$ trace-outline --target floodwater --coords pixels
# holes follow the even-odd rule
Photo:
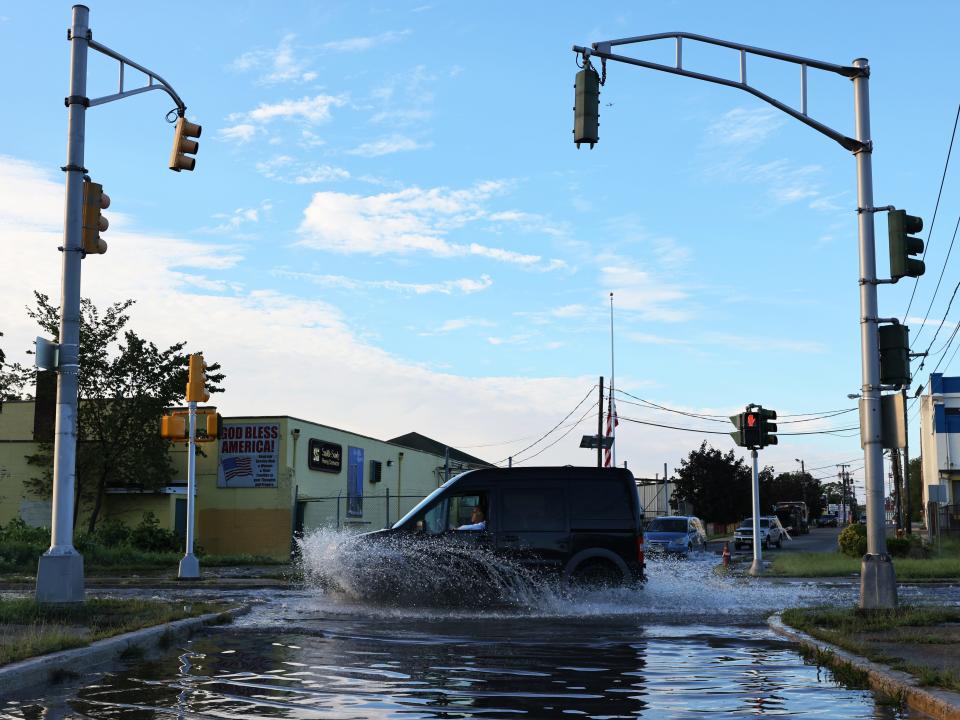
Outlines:
[[[568,591],[544,582],[521,588],[522,577],[510,569],[492,577],[504,590],[496,601],[479,606],[454,587],[448,597],[434,574],[445,571],[425,559],[423,583],[430,593],[418,599],[412,596],[413,582],[392,597],[364,598],[362,583],[347,583],[342,574],[357,569],[337,555],[341,539],[330,534],[309,539],[303,550],[308,577],[320,587],[259,593],[253,612],[234,623],[112,668],[83,672],[57,686],[21,692],[0,702],[2,718],[355,718],[692,718],[769,716],[807,718],[920,718],[896,704],[889,704],[867,690],[845,686],[824,669],[805,663],[794,647],[769,631],[764,620],[772,611],[799,604],[852,603],[856,588],[846,583],[831,585],[717,577],[714,556],[683,561],[655,560],[648,562],[649,582],[642,588]],[[455,585],[458,561],[444,577]],[[382,571],[397,563],[395,548]]]

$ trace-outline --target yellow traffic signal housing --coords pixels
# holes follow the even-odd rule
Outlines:
[[[110,204],[109,196],[104,192],[101,184],[86,180],[84,182],[82,225],[82,247],[85,254],[104,254],[107,249],[107,243],[100,238],[100,233],[106,231],[109,226],[108,219],[102,216],[101,211],[108,208]]]
[[[186,418],[181,415],[162,416],[160,436],[172,440],[181,440],[187,438]]]
[[[202,128],[199,124],[191,123],[183,117],[179,117],[176,124],[174,141],[169,163],[169,169],[179,172],[183,170],[194,171],[196,159],[189,156],[197,154],[199,147],[198,141],[191,139],[200,137]]]
[[[186,400],[189,402],[207,402],[210,396],[205,387],[205,376],[206,366],[203,360],[202,354],[199,353],[190,355],[189,362],[189,369],[188,382],[186,386]]]
[[[212,440],[217,439],[220,435],[222,420],[222,416],[218,413],[209,413],[205,415],[206,433],[206,440]]]

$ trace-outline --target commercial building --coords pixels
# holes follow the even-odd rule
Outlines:
[[[923,502],[935,501],[945,505],[960,505],[960,377],[945,377],[941,374],[933,373],[930,377],[927,393],[921,396],[920,425],[923,488]]]
[[[387,527],[450,476],[467,469],[489,466],[486,462],[413,432],[387,441],[289,416],[237,416],[223,419],[221,437],[202,445],[196,460],[196,539],[206,552],[214,554],[251,554],[288,558],[294,535],[322,527],[366,530]],[[23,481],[42,474],[42,469],[29,464],[25,458],[40,449],[35,401],[6,401],[0,407],[0,525],[19,517],[32,526],[47,526],[50,522],[50,500],[27,492]],[[152,512],[163,527],[185,534],[187,443],[171,443],[170,454],[177,473],[168,485],[160,488],[114,487],[107,490],[102,516],[137,525],[145,512]]]

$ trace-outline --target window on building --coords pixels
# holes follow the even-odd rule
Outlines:
[[[348,447],[348,477],[347,500],[347,516],[354,517],[363,516],[363,480],[364,452],[363,448]]]

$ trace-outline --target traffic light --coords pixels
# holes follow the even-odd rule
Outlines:
[[[102,185],[85,179],[83,187],[82,247],[85,254],[104,254],[107,249],[107,243],[100,238],[100,233],[106,231],[109,226],[108,219],[102,216],[101,211],[108,208],[110,204],[109,196],[103,192]]]
[[[196,353],[189,356],[189,369],[188,382],[186,386],[186,398],[187,402],[207,402],[210,396],[205,386],[205,372],[207,367],[203,361],[203,357],[201,353]]]
[[[891,278],[896,281],[905,276],[918,277],[924,274],[925,266],[924,261],[910,257],[923,252],[924,244],[920,238],[909,236],[921,231],[923,227],[923,220],[919,217],[907,215],[905,210],[896,210],[888,212],[888,223],[890,266]]]
[[[744,447],[753,448],[760,447],[761,430],[760,429],[760,415],[754,411],[747,411],[734,416],[730,416],[731,422],[737,427],[737,431],[730,433],[737,445]]]
[[[196,155],[199,148],[199,142],[190,138],[200,138],[202,128],[199,124],[192,123],[181,116],[176,122],[174,142],[169,164],[170,169],[179,172],[183,170],[194,171],[196,159],[188,155]]]
[[[911,381],[909,353],[909,327],[901,324],[887,324],[878,326],[878,333],[880,356],[880,380],[882,385],[909,386]]]
[[[172,440],[181,440],[187,438],[187,429],[185,416],[176,414],[168,416],[162,416],[161,423],[160,436]]]
[[[574,126],[574,141],[578,149],[581,143],[589,143],[591,150],[598,141],[599,111],[600,76],[592,66],[586,63],[584,68],[576,75],[575,87]]]
[[[777,425],[774,421],[777,417],[776,411],[759,408],[757,412],[759,416],[759,432],[760,440],[759,447],[765,447],[769,445],[778,445],[778,439],[775,433],[777,432]]]
[[[207,440],[214,440],[221,436],[222,424],[222,416],[218,413],[211,412],[205,415],[205,432]]]

